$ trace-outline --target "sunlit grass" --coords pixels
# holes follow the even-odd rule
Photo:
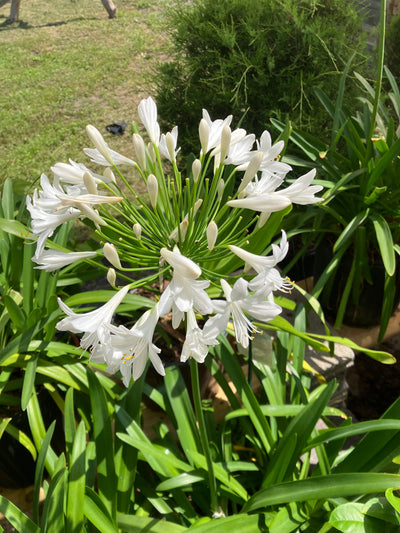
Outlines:
[[[85,162],[81,148],[88,145],[84,127],[89,123],[96,125],[116,150],[132,155],[129,131],[121,137],[112,136],[105,131],[106,124],[122,120],[128,123],[137,118],[136,107],[141,98],[151,94],[155,76],[154,67],[168,45],[163,28],[163,5],[155,0],[136,2],[128,0],[115,0],[119,11],[116,19],[109,20],[100,0],[58,0],[52,3],[45,0],[31,0],[21,2],[20,22],[12,25],[6,23],[10,4],[0,7],[0,183],[7,178],[20,179],[30,183],[58,161],[66,161],[70,158]]]

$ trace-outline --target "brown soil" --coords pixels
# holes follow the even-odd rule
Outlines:
[[[347,373],[347,380],[349,387],[347,407],[359,421],[379,418],[392,403],[400,397],[400,333],[386,340],[379,345],[375,347],[393,354],[398,361],[393,365],[384,365],[363,354],[356,354],[354,365]]]

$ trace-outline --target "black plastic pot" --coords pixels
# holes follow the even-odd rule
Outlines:
[[[357,306],[352,302],[350,294],[343,319],[343,323],[349,326],[358,327],[372,327],[380,324],[382,308],[385,296],[384,286],[385,282],[385,269],[381,260],[372,260],[369,265],[372,280],[372,284],[364,280],[361,287]],[[346,255],[344,255],[336,272],[330,293],[323,289],[318,299],[328,320],[334,321],[338,312],[343,293],[350,271],[353,259],[351,252]],[[321,243],[315,253],[313,275],[314,273],[314,284],[316,283],[333,257],[332,247],[326,241]],[[398,305],[400,300],[400,264],[398,261],[396,272],[396,292],[394,300],[393,312]]]

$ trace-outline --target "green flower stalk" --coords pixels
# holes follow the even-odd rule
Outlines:
[[[68,315],[58,323],[57,328],[83,334],[82,347],[91,350],[91,357],[98,362],[105,362],[110,372],[121,371],[125,385],[139,378],[149,357],[159,374],[164,374],[159,348],[152,341],[159,318],[171,316],[172,327],[177,328],[184,324],[186,337],[180,359],[203,362],[211,346],[218,344],[218,337],[232,320],[237,340],[245,346],[257,331],[252,322],[252,318],[266,322],[278,315],[282,309],[274,302],[273,291],[287,290],[288,282],[281,277],[276,267],[287,253],[288,245],[284,232],[280,245],[272,245],[272,255],[257,255],[246,249],[261,230],[258,211],[267,223],[269,215],[291,205],[319,202],[315,195],[322,187],[311,184],[316,173],[312,171],[299,178],[286,188],[281,186],[291,168],[280,160],[283,141],[273,144],[269,132],[264,132],[259,141],[242,129],[231,129],[231,116],[213,122],[205,109],[199,127],[200,153],[191,165],[192,171],[188,176],[179,170],[178,128],[162,134],[157,119],[157,106],[150,97],[139,103],[138,113],[150,140],[148,145],[139,133],[133,134],[133,145],[136,161],[112,150],[94,125],[86,128],[93,147],[83,149],[92,162],[105,168],[103,174],[96,173],[84,165],[73,162],[56,164],[52,167],[53,183],[43,174],[40,187],[26,200],[31,216],[32,234],[38,238],[33,260],[41,267],[53,270],[90,257],[92,262],[94,254],[50,253],[45,243],[61,225],[79,218],[91,226],[99,243],[98,257],[105,257],[110,264],[107,280],[116,289],[118,276],[131,281],[102,307],[89,313],[76,313],[60,301],[60,308]],[[147,311],[131,329],[112,325],[112,316],[128,291],[143,287],[151,288],[157,301],[151,312]],[[126,179],[122,170],[125,165],[136,168],[147,189],[149,202],[140,196]],[[240,260],[254,268],[255,274],[239,272]],[[211,299],[211,290],[222,295],[222,299]],[[241,183],[236,191],[235,182]]]

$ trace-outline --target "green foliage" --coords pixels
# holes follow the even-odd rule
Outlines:
[[[391,18],[387,28],[385,44],[385,62],[388,67],[397,80],[400,78],[400,14]]]
[[[319,256],[319,279],[313,293],[336,312],[336,326],[340,327],[343,321],[352,321],[369,313],[360,299],[361,287],[379,283],[372,269],[372,263],[380,258],[382,266],[381,291],[385,290],[385,297],[382,302],[381,323],[381,336],[383,335],[393,310],[397,277],[396,254],[400,233],[399,227],[400,217],[399,208],[400,193],[397,185],[400,168],[400,142],[398,125],[400,117],[400,91],[392,73],[386,68],[386,81],[391,90],[387,93],[380,92],[378,80],[375,88],[360,75],[355,74],[365,95],[359,98],[361,105],[358,114],[353,114],[342,104],[347,79],[345,70],[340,83],[336,102],[331,101],[323,91],[316,91],[321,103],[332,119],[331,139],[330,144],[294,127],[290,138],[304,159],[294,156],[292,161],[298,164],[318,168],[320,181],[325,186],[324,201],[318,206],[311,206],[289,221],[287,228],[289,235],[302,234],[304,245],[299,254],[303,254],[312,241],[315,248],[321,243],[331,243],[333,255],[325,259],[321,248]],[[273,120],[274,125],[283,132],[285,124]],[[347,273],[341,286],[338,273],[341,271]],[[337,296],[335,301],[331,299],[331,292]]]
[[[226,339],[206,361],[210,372],[227,396],[225,407],[227,414],[221,417],[208,402],[199,403],[198,377],[194,372],[188,391],[179,366],[168,366],[164,386],[158,388],[144,383],[145,375],[124,391],[117,382],[110,388],[102,375],[86,367],[86,375],[78,387],[68,389],[63,410],[65,418],[65,450],[56,453],[54,445],[54,423],[47,428],[43,425],[40,409],[33,394],[30,404],[30,425],[38,452],[32,520],[1,496],[0,509],[19,532],[90,531],[92,526],[103,532],[200,532],[242,530],[256,532],[264,529],[276,533],[301,529],[310,533],[331,527],[344,531],[351,524],[384,530],[395,531],[399,523],[397,491],[400,487],[400,477],[393,462],[400,451],[400,403],[396,402],[379,420],[354,425],[342,412],[327,405],[337,384],[321,385],[310,393],[305,373],[295,374],[284,350],[278,349],[289,340],[288,334],[280,332],[276,338],[276,352],[270,367],[258,362],[254,370],[261,386],[256,394],[248,384],[235,349]],[[151,439],[144,429],[143,393],[158,411],[160,421],[153,427]],[[343,457],[341,451],[346,437],[365,434],[358,444],[349,447]],[[45,494],[43,510],[39,513],[39,488],[42,484]],[[312,449],[318,458],[316,468],[309,468]],[[329,418],[340,415],[344,421],[336,428]],[[316,421],[322,417],[329,429],[316,429]],[[215,482],[214,490],[210,485],[210,468]],[[193,423],[200,416],[206,425]]]
[[[173,60],[160,66],[157,100],[161,118],[169,125],[178,125],[181,133],[180,138],[185,137],[184,152],[192,148],[202,106],[208,110],[212,118],[226,116],[232,113],[236,122],[241,121],[242,126],[258,135],[264,130],[271,116],[286,118],[322,134],[324,123],[323,118],[316,108],[313,87],[321,87],[333,97],[336,79],[351,56],[355,54],[355,63],[360,70],[366,41],[361,31],[362,18],[354,3],[341,0],[326,0],[317,3],[313,0],[254,0],[250,2],[243,0],[197,0],[193,2],[178,2],[170,11],[170,24],[175,51]]]

